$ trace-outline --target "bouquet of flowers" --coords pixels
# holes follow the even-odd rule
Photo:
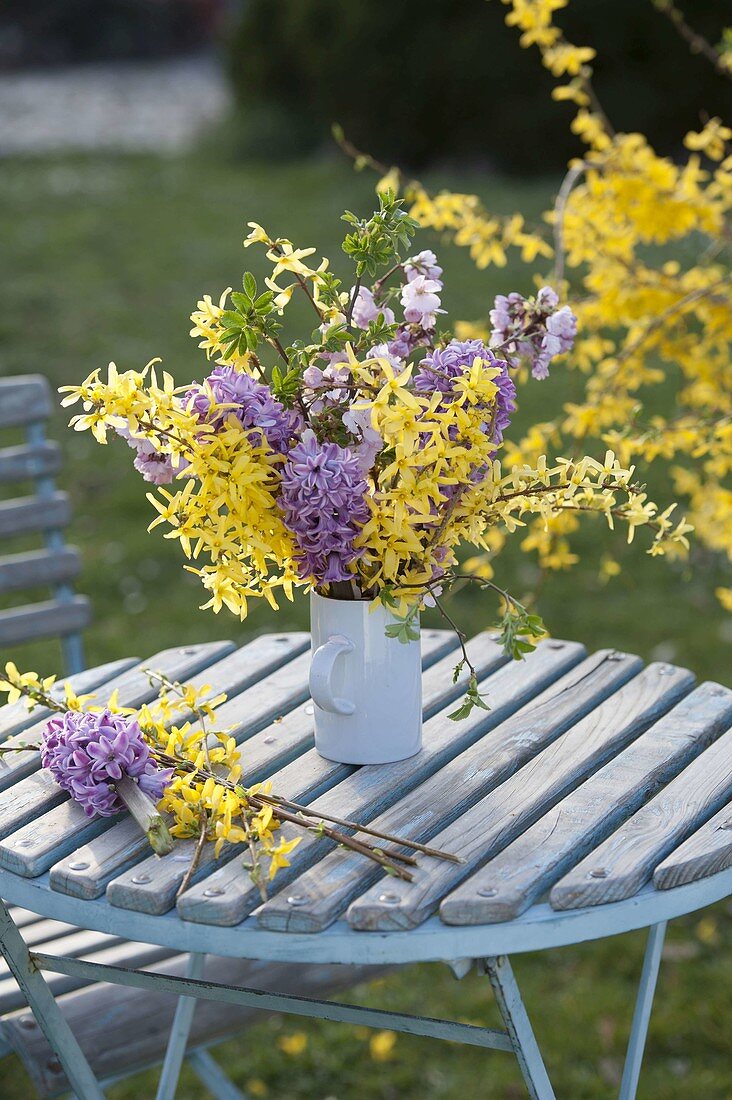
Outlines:
[[[208,597],[204,606],[245,616],[250,598],[265,597],[274,608],[298,586],[339,600],[376,600],[392,610],[391,635],[407,642],[415,638],[418,612],[427,604],[436,605],[452,623],[442,600],[449,587],[471,581],[496,593],[501,603],[500,640],[510,655],[521,658],[544,631],[541,619],[495,582],[490,557],[507,536],[538,516],[549,525],[564,513],[595,513],[627,525],[629,540],[639,525],[653,529],[650,554],[685,551],[689,524],[672,521],[673,504],[662,513],[610,451],[602,460],[560,458],[503,469],[499,453],[517,403],[517,383],[546,379],[553,359],[572,350],[577,320],[548,285],[529,298],[515,292],[495,299],[490,339],[456,339],[444,326],[442,270],[433,251],[409,248],[418,225],[389,191],[369,219],[344,213],[347,230],[342,247],[353,271],[344,284],[324,258],[252,223],[244,246],[261,245],[272,267],[263,289],[247,271],[239,291],[226,290],[217,302],[205,296],[192,316],[192,334],[212,365],[201,382],[179,388],[167,372],[159,377],[153,360],[144,370],[119,373],[112,363],[105,382],[97,370],[79,386],[66,387],[65,406],[81,400],[84,411],[71,421],[76,430],[90,429],[101,444],[114,432],[135,450],[134,466],[158,488],[148,495],[167,538],[178,539],[190,570],[198,575]],[[303,295],[315,326],[310,336],[284,341],[283,318],[294,295]],[[459,718],[483,702],[473,673]],[[472,546],[479,555],[460,565],[462,545]],[[473,670],[463,644],[461,666]]]

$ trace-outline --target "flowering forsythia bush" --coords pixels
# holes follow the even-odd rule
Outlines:
[[[641,133],[616,133],[598,101],[591,79],[595,49],[568,42],[553,17],[569,0],[503,0],[509,7],[506,21],[521,32],[521,46],[538,48],[544,65],[559,80],[553,97],[577,108],[570,127],[583,143],[586,151],[571,163],[552,210],[545,215],[548,231],[528,227],[520,214],[504,217],[489,212],[475,195],[443,191],[435,194],[391,168],[379,186],[403,191],[412,217],[468,251],[478,268],[504,265],[512,252],[534,268],[537,262],[553,263],[552,284],[568,299],[578,320],[578,336],[567,366],[585,376],[584,394],[551,420],[533,425],[524,438],[508,443],[503,462],[535,464],[541,454],[553,449],[570,454],[593,438],[612,448],[623,465],[665,463],[677,496],[688,501],[688,514],[699,540],[712,550],[732,556],[732,364],[732,280],[729,267],[732,201],[732,128],[714,117],[683,139],[690,154],[683,163],[658,155]],[[562,569],[575,561],[569,539],[578,517],[558,512],[537,517],[526,536],[524,548],[537,551],[541,566]],[[708,56],[723,79],[732,75],[729,31],[718,49],[693,32],[670,0],[653,0],[697,51]],[[485,321],[455,326],[458,333],[481,339],[491,330]],[[676,406],[670,411],[658,388],[669,378],[676,387]],[[732,589],[720,589],[717,595],[732,610]],[[383,168],[344,144],[362,164]]]
[[[558,517],[595,513],[627,525],[629,540],[640,525],[653,529],[650,553],[685,550],[688,524],[672,520],[673,505],[661,513],[633,481],[633,471],[609,451],[603,460],[535,457],[532,462],[502,463],[499,458],[517,401],[515,376],[548,377],[550,361],[573,348],[577,318],[548,285],[530,299],[516,293],[496,297],[489,336],[459,340],[442,328],[442,271],[432,251],[408,252],[416,224],[388,192],[370,219],[344,215],[349,228],[342,247],[355,269],[345,288],[325,260],[253,224],[245,245],[262,245],[273,268],[262,292],[248,271],[239,291],[200,301],[191,332],[214,365],[201,383],[178,388],[168,373],[159,380],[154,367],[119,374],[112,364],[104,381],[96,370],[80,387],[65,387],[64,405],[81,401],[85,411],[71,421],[77,430],[89,429],[102,444],[110,432],[123,436],[136,452],[135,465],[145,478],[161,487],[149,496],[168,537],[179,540],[190,569],[199,576],[215,612],[224,606],[244,618],[250,598],[264,596],[274,607],[298,585],[340,599],[378,599],[390,607],[396,620],[387,630],[404,641],[416,635],[416,614],[426,601],[438,604],[449,585],[471,579],[495,590],[503,601],[502,643],[514,657],[523,655],[543,629],[540,621],[493,581],[489,568],[460,567],[457,550],[464,542],[484,552],[533,518],[549,529]],[[281,318],[295,293],[306,295],[317,326],[309,340],[281,343]],[[480,701],[471,680],[468,704]]]

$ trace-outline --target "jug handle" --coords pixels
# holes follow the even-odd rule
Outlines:
[[[313,653],[309,676],[309,685],[311,697],[319,708],[328,712],[343,715],[352,715],[355,711],[355,704],[349,700],[336,696],[333,691],[331,680],[336,660],[340,655],[354,652],[354,644],[343,635],[333,635]]]

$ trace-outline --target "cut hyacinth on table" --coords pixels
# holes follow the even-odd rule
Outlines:
[[[267,883],[288,863],[290,854],[302,837],[283,838],[280,832],[283,822],[348,849],[376,863],[386,873],[410,882],[413,877],[409,868],[417,865],[415,854],[460,863],[460,856],[343,818],[329,816],[272,792],[270,783],[243,785],[239,746],[229,731],[216,727],[217,709],[227,700],[225,693],[214,694],[210,685],[184,685],[153,669],[142,670],[157,696],[137,710],[120,706],[117,689],[99,705],[92,694],[78,696],[67,682],[62,696],[54,691],[55,677],[42,678],[35,672],[20,673],[12,662],[7,662],[0,689],[12,704],[22,700],[30,711],[40,707],[52,714],[41,724],[40,743],[32,744],[24,737],[0,747],[0,758],[37,751],[43,768],[92,820],[112,817],[127,808],[145,834],[155,855],[171,854],[176,840],[196,839],[193,855],[177,892],[182,894],[193,880],[207,843],[213,843],[215,858],[226,848],[240,844],[248,853],[247,869],[264,900],[267,895]]]
[[[168,538],[179,539],[189,569],[198,575],[209,598],[203,606],[245,617],[249,599],[264,597],[275,608],[299,587],[314,594],[321,618],[331,609],[334,626],[320,624],[321,643],[311,678],[316,732],[337,720],[343,739],[343,761],[362,763],[353,742],[367,740],[379,717],[356,707],[348,692],[357,670],[374,647],[417,646],[421,608],[435,605],[458,634],[463,651],[454,675],[465,683],[465,698],[453,716],[462,719],[476,706],[487,708],[459,628],[443,603],[448,589],[473,582],[499,600],[498,638],[509,656],[520,659],[546,630],[539,614],[496,583],[494,562],[505,540],[536,518],[548,524],[564,513],[599,516],[626,527],[629,541],[639,526],[651,531],[649,554],[685,553],[689,525],[672,520],[673,504],[661,512],[615,456],[541,459],[534,464],[503,468],[499,456],[518,401],[517,385],[544,385],[557,356],[571,353],[577,320],[552,287],[542,285],[535,295],[498,295],[491,314],[493,329],[489,339],[456,340],[444,324],[442,269],[431,249],[413,252],[409,246],[418,226],[389,191],[369,219],[347,212],[343,247],[352,275],[343,283],[327,261],[252,222],[245,246],[260,245],[273,267],[263,290],[247,271],[240,290],[202,299],[192,317],[192,334],[213,366],[192,386],[178,387],[167,372],[160,381],[153,361],[143,371],[110,369],[104,382],[97,370],[78,387],[65,387],[64,405],[81,401],[84,411],[71,421],[76,430],[90,429],[101,444],[118,434],[136,451],[135,466],[158,490],[147,495]],[[415,750],[411,734],[400,748],[400,730],[419,720],[419,698],[412,698],[410,716],[400,708],[405,686],[397,680],[373,686],[394,719],[390,760]],[[345,637],[337,630],[344,604],[356,601],[383,610],[381,640]],[[282,320],[293,295],[303,295],[314,315],[314,331],[284,345]],[[463,566],[462,546],[478,552]]]

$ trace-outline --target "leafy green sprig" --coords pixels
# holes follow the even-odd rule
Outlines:
[[[419,226],[415,219],[409,216],[393,192],[388,191],[379,195],[379,210],[366,219],[359,218],[349,210],[344,213],[341,219],[353,228],[344,238],[342,249],[355,263],[356,276],[359,280],[366,274],[374,277],[379,269],[386,266],[397,257],[400,248],[406,247]]]

